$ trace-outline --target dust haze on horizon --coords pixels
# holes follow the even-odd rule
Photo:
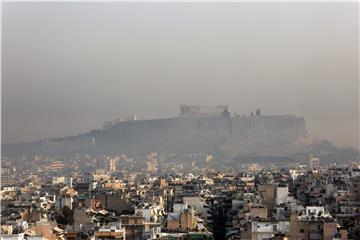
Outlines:
[[[2,9],[2,142],[32,141],[47,137],[76,135],[95,128],[101,128],[104,121],[126,116],[136,115],[142,118],[157,118],[177,116],[180,104],[202,104],[211,105],[228,104],[232,113],[248,114],[259,107],[263,114],[295,114],[306,118],[307,127],[320,139],[327,139],[339,146],[350,146],[359,148],[359,3],[122,3],[45,3],[19,3],[4,2]]]

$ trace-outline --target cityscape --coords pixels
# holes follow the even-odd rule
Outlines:
[[[360,171],[359,154],[354,150],[326,149],[326,142],[319,148],[318,157],[304,149],[302,154],[295,152],[291,158],[268,156],[257,157],[253,154],[240,157],[232,157],[226,152],[188,152],[180,147],[177,152],[144,152],[143,148],[138,152],[104,154],[90,153],[75,153],[62,149],[66,154],[45,153],[25,156],[10,151],[9,157],[2,156],[2,239],[274,239],[356,239],[360,231]],[[253,119],[246,132],[247,139],[253,135],[263,139],[258,130],[267,131],[275,123],[278,134],[283,130],[290,132],[299,126],[278,120],[289,116],[262,116],[260,109],[246,117],[232,116],[227,107],[197,106],[181,105],[178,120],[196,120],[198,124],[216,122],[213,128],[195,129],[207,135],[200,141],[205,142],[207,137],[214,142],[214,132],[218,133],[221,125],[232,118],[241,123]],[[138,120],[136,116],[105,122],[102,132],[114,132],[118,128],[132,128]],[[97,141],[93,136],[88,145],[96,147]],[[332,155],[337,156],[337,162],[328,161]],[[56,145],[57,139],[45,140]],[[27,148],[25,143],[15,149]],[[167,125],[161,119],[153,120]],[[254,124],[257,120],[262,125]],[[277,134],[270,134],[274,139]],[[300,126],[304,128],[304,120]]]
[[[330,240],[360,240],[359,76],[359,6],[358,2],[340,3],[224,3],[169,2],[149,3],[110,2],[79,2],[2,2],[2,50],[1,203],[1,219],[0,240]]]

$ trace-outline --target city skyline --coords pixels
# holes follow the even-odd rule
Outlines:
[[[188,2],[15,2],[5,1],[2,6],[2,85],[0,191],[1,209],[0,240],[236,240],[358,240],[360,235],[359,70],[359,2],[303,2],[210,2],[206,3]]]

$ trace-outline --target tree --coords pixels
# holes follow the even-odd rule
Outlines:
[[[74,222],[74,213],[68,206],[64,206],[62,209],[62,215],[64,216],[65,220],[67,223],[68,224],[72,225]]]
[[[58,224],[67,225],[72,225],[74,222],[74,214],[73,212],[68,206],[64,206],[61,211],[61,213],[58,212],[57,211],[55,215],[55,219]]]

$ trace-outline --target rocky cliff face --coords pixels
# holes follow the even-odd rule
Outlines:
[[[147,152],[151,151],[175,153],[191,153],[204,152],[213,153],[220,152],[224,153],[231,152],[238,152],[272,156],[287,155],[301,151],[314,142],[315,138],[307,131],[304,118],[287,115],[283,116],[262,116],[240,117],[181,117],[165,119],[120,122],[108,128],[101,130],[94,130],[82,135],[63,138],[57,138],[30,143],[8,144],[3,145],[3,155],[20,155],[40,153],[47,154],[76,153],[114,153]]]

